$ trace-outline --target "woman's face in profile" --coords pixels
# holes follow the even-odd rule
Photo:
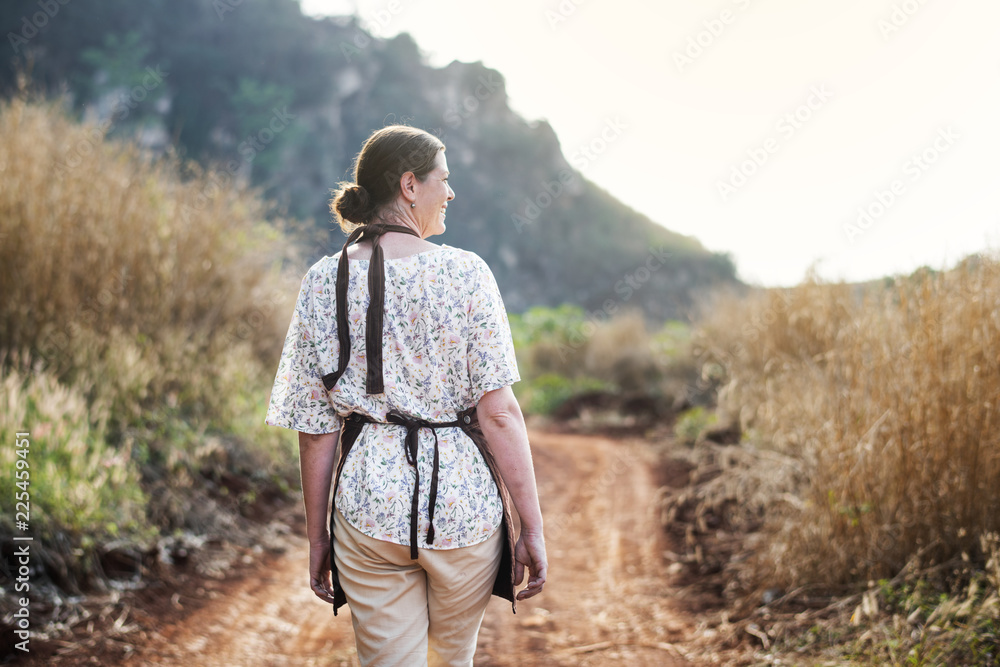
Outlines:
[[[435,160],[435,167],[427,176],[421,186],[421,192],[414,212],[425,231],[425,237],[443,233],[446,228],[445,224],[446,210],[449,201],[455,198],[455,194],[448,182],[449,173],[444,150],[437,152]]]

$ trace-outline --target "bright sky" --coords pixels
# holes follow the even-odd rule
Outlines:
[[[568,159],[590,144],[590,156],[577,159],[584,175],[632,207],[672,230],[698,238],[708,249],[732,253],[743,281],[764,285],[796,285],[814,260],[823,279],[854,281],[910,271],[922,265],[945,269],[967,254],[1000,247],[1000,3],[990,0],[729,0],[674,2],[647,0],[509,0],[498,2],[457,0],[301,0],[309,14],[358,14],[373,33],[383,38],[409,31],[433,65],[480,61],[504,74],[511,106],[529,120],[546,119],[554,128]],[[622,129],[605,131],[611,121]]]

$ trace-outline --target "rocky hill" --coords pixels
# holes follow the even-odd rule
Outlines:
[[[8,0],[0,9],[0,23],[9,51],[0,68],[0,94],[15,94],[19,68],[29,70],[32,84],[50,93],[65,90],[77,114],[103,123],[110,134],[139,134],[153,151],[172,145],[186,156],[219,167],[223,177],[250,180],[297,217],[315,222],[313,257],[337,251],[344,235],[330,227],[329,190],[349,177],[352,158],[370,132],[388,123],[403,122],[435,132],[446,143],[456,199],[449,208],[448,232],[434,240],[479,252],[493,268],[509,309],[517,313],[533,305],[579,304],[596,318],[629,306],[640,307],[652,321],[684,317],[702,288],[737,281],[730,256],[706,251],[696,239],[677,234],[626,206],[581,175],[591,157],[585,152],[565,154],[552,128],[544,121],[528,122],[509,108],[503,75],[478,63],[453,62],[445,68],[429,67],[409,34],[383,41],[360,28],[355,17],[316,19],[304,16],[294,0],[215,1],[181,0],[52,2],[48,10],[35,0]],[[608,137],[623,130],[610,117],[601,131]]]

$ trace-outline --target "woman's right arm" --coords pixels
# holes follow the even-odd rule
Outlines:
[[[338,451],[339,436],[338,432],[319,434],[299,433],[300,472],[309,547],[310,586],[317,597],[326,602],[333,603],[334,599],[330,561],[329,505],[332,482]]]
[[[519,405],[510,386],[486,392],[478,404],[477,411],[481,428],[493,454],[500,472],[520,519],[521,528],[515,549],[515,585],[523,580],[524,568],[528,566],[529,574],[528,586],[516,595],[519,600],[531,597],[540,592],[546,579],[547,567],[542,520],[526,427]]]

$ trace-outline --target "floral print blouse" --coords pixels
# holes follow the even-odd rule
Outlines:
[[[286,337],[270,399],[265,423],[313,434],[338,432],[345,417],[355,410],[383,422],[391,409],[433,422],[456,420],[456,413],[477,403],[486,392],[520,381],[507,314],[495,279],[487,263],[475,253],[444,245],[407,257],[385,260],[385,305],[383,343],[384,394],[366,394],[365,312],[369,301],[367,278],[369,260],[351,259],[348,291],[351,355],[347,368],[331,392],[325,390],[321,377],[338,368],[339,346],[337,331],[335,284],[340,253],[319,260],[305,275]],[[435,431],[428,428],[418,430],[421,486],[418,519],[419,547],[443,549],[474,545],[487,539],[500,527],[503,517],[499,493],[476,445],[460,427],[436,428],[439,446],[439,480],[434,519],[436,536],[433,544],[425,544]],[[366,424],[345,461],[335,505],[351,525],[370,537],[409,546],[410,508],[415,474],[404,452],[405,427],[393,424]]]

